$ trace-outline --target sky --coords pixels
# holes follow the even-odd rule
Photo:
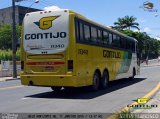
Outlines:
[[[127,15],[136,17],[137,18],[136,22],[140,23],[139,27],[141,31],[141,32],[145,32],[152,37],[154,37],[160,40],[160,0],[39,0],[39,3],[35,3],[34,4],[35,0],[24,0],[24,1],[16,3],[16,5],[18,5],[35,8],[41,9],[43,10],[44,8],[53,6],[56,8],[69,9],[79,13],[84,16],[100,24],[107,26],[113,26],[115,21],[116,22],[118,18],[121,18]],[[145,11],[143,8],[143,4],[148,1],[154,4],[154,6],[153,10],[158,12]],[[12,0],[1,0],[0,9],[8,7],[12,5]],[[135,30],[137,29],[132,29]]]

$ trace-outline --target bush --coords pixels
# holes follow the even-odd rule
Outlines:
[[[10,60],[11,62],[12,58],[12,50],[8,49],[9,50],[0,50],[0,61],[3,60],[8,61],[6,60]],[[20,49],[18,49],[16,53],[16,60],[19,61],[20,59]]]
[[[12,47],[12,25],[8,24],[3,24],[5,25],[0,25],[0,49],[11,49]],[[21,35],[21,31],[22,27],[17,25],[16,28],[16,41],[19,37],[20,38]]]

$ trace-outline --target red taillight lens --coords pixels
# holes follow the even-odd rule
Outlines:
[[[24,61],[21,61],[21,70],[24,70]]]
[[[73,60],[68,60],[68,71],[73,71]]]

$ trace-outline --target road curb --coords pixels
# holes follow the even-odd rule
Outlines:
[[[0,88],[0,91],[9,89],[13,89],[17,88],[26,87],[22,85],[18,85],[20,86],[16,86],[8,87]]]
[[[145,65],[141,67],[149,67],[160,66],[160,64],[156,65]]]
[[[130,108],[132,107],[127,107],[127,106],[123,108],[119,111],[108,117],[107,119],[117,119],[119,114],[123,112],[127,112],[132,109]],[[144,96],[141,98],[149,98],[156,94],[160,89],[160,82],[159,85],[158,83],[156,87],[155,87],[148,93]],[[137,102],[133,102],[135,103],[130,104],[130,106],[137,105],[139,104]]]
[[[20,80],[20,78],[13,78],[11,79],[7,79],[4,81],[9,81],[16,80]]]
[[[5,78],[1,78],[0,76],[0,82],[5,81],[9,81],[16,80],[20,80],[20,78],[10,78],[12,77]]]

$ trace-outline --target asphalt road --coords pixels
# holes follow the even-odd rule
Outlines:
[[[91,92],[87,91],[84,89],[79,89],[70,91],[64,90],[59,93],[51,92],[53,91],[49,88],[45,87],[29,87],[23,86],[21,85],[19,80],[7,81],[0,82],[0,112],[21,113],[47,113],[64,113],[68,112],[83,113],[91,112],[92,113],[111,113],[115,112],[131,103],[133,103],[136,99],[141,97],[148,93],[151,90],[160,82],[160,77],[159,73],[160,69],[160,66],[155,66],[153,67],[142,67],[141,70],[141,75],[137,76],[134,80],[122,79],[124,80],[115,81],[111,83],[108,89],[95,92]]]

